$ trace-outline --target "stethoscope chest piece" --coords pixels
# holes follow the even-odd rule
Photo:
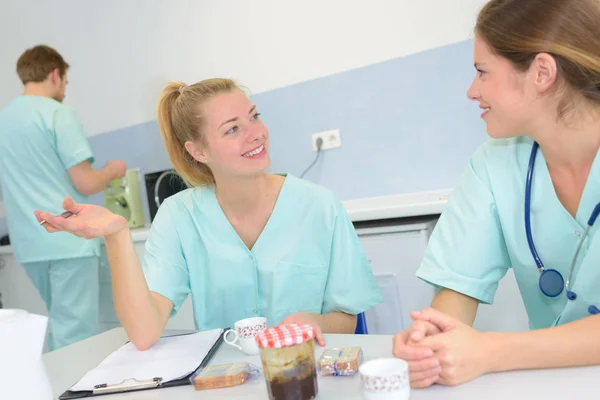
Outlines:
[[[589,219],[585,231],[580,240],[571,263],[567,277],[566,284],[562,275],[556,269],[546,269],[536,250],[531,229],[531,197],[533,174],[535,163],[536,154],[539,147],[538,143],[534,142],[530,156],[526,180],[524,214],[526,236],[531,253],[539,271],[541,272],[539,279],[539,286],[542,293],[549,297],[557,297],[565,287],[567,300],[574,301],[577,297],[576,293],[571,290],[571,283],[572,275],[579,252],[589,232],[595,221],[600,214],[600,202],[595,206]],[[592,315],[600,314],[600,308],[591,304],[588,308],[588,313]]]
[[[544,269],[541,273],[539,280],[539,285],[540,289],[546,296],[551,297],[555,297],[561,294],[565,285],[563,276],[557,270],[553,269]]]

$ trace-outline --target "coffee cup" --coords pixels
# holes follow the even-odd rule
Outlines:
[[[368,361],[362,364],[359,368],[359,372],[363,385],[363,397],[367,400],[408,400],[410,396],[410,385],[408,368],[408,364],[405,360],[394,358],[385,358]]]
[[[225,332],[224,337],[224,341],[228,344],[240,350],[247,355],[255,355],[259,354],[259,350],[255,340],[255,336],[267,328],[267,322],[265,317],[254,317],[237,321],[234,325],[235,329],[231,329]]]

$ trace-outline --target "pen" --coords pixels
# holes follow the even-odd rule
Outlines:
[[[59,217],[68,218],[74,215],[75,214],[69,211],[64,211]],[[40,222],[40,225],[43,225],[47,223],[47,222],[48,221],[44,220]]]

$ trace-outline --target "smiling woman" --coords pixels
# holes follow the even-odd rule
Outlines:
[[[411,384],[417,388],[434,384],[455,385],[475,378],[484,373],[518,369],[549,368],[600,364],[600,344],[595,335],[600,329],[600,240],[595,220],[599,210],[600,182],[600,2],[596,0],[490,0],[480,12],[475,29],[474,60],[477,73],[467,95],[484,110],[482,117],[492,138],[474,154],[432,234],[418,276],[439,289],[430,309],[413,314],[414,326],[395,336],[394,353],[409,362]],[[529,318],[530,332],[506,333],[481,333],[471,328],[479,303],[492,303],[498,284],[510,267],[514,271]]]
[[[159,103],[158,120],[163,139],[173,165],[191,188],[170,197],[162,204],[155,217],[146,245],[145,257],[141,266],[136,256],[126,223],[123,219],[98,206],[73,204],[68,198],[63,206],[77,215],[68,219],[38,212],[38,218],[47,220],[46,229],[51,232],[61,230],[85,237],[104,237],[110,264],[116,311],[132,342],[139,348],[148,348],[160,337],[169,317],[181,307],[188,294],[192,294],[195,322],[198,330],[232,326],[236,320],[263,315],[270,326],[285,323],[308,323],[315,328],[317,342],[324,345],[323,333],[355,333],[356,315],[382,302],[383,298],[347,213],[339,200],[328,190],[290,175],[275,175],[264,172],[270,166],[268,129],[262,121],[255,105],[233,81],[226,79],[211,79],[190,85],[171,83],[165,89]]]

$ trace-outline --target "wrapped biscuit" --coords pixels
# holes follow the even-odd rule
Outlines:
[[[239,362],[237,363],[227,364],[205,367],[197,371],[190,379],[196,390],[203,390],[221,388],[234,386],[242,384],[259,373],[258,368],[246,362]]]
[[[363,360],[363,355],[361,347],[349,347],[347,348],[334,348],[325,350],[320,358],[318,363],[319,373],[322,376],[351,376],[357,373],[359,367]]]

